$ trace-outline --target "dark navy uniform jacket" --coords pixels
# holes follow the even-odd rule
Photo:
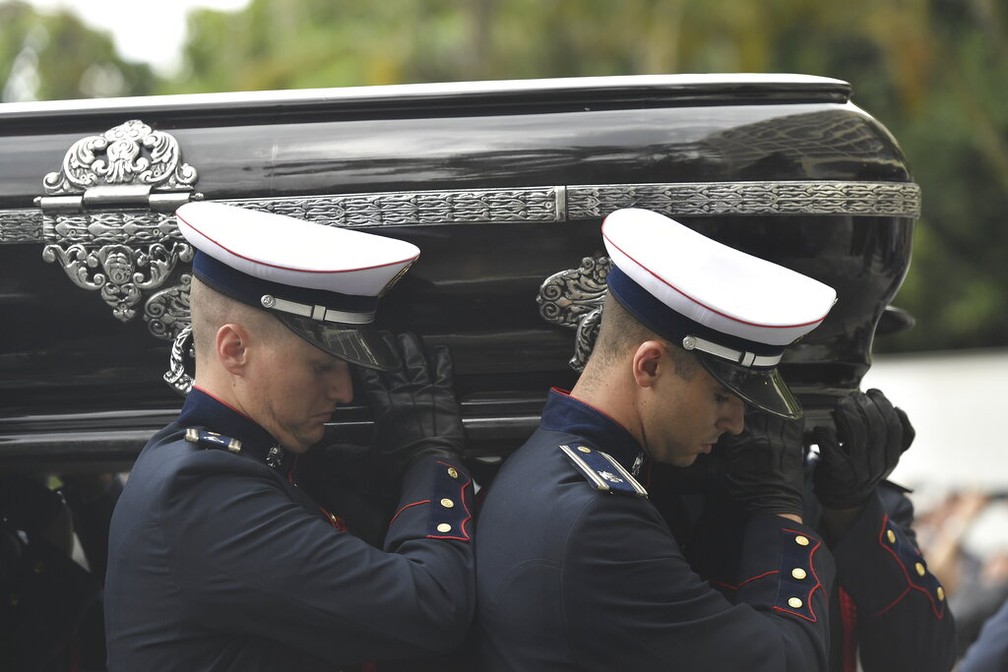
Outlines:
[[[912,505],[902,488],[883,482],[844,536],[830,545],[837,567],[837,579],[830,596],[830,671],[839,672],[854,671],[859,663],[865,672],[938,672],[952,669],[956,653],[954,620],[946,604],[944,590],[930,571],[915,541]],[[732,578],[744,556],[738,537],[744,528],[744,515],[701,467],[685,470],[653,465],[651,496],[673,531],[694,570],[731,598],[733,594]],[[806,501],[805,521],[816,527],[822,512],[810,489]]]
[[[267,466],[261,458],[276,441],[257,424],[195,388],[189,395],[178,420],[154,436],[138,458],[113,514],[105,601],[109,671],[196,670],[278,670],[287,671],[338,670],[341,665],[439,652],[458,645],[471,619],[474,599],[472,548],[470,542],[470,480],[463,467],[430,457],[413,466],[404,477],[400,510],[389,527],[384,552],[335,527],[333,519],[289,480],[286,469]],[[184,439],[187,427],[205,427],[243,443],[239,454]]]
[[[901,489],[894,485],[882,484],[844,537],[831,547],[837,562],[837,604],[839,615],[834,641],[845,640],[844,647],[836,646],[832,670],[851,669],[856,655],[864,672],[889,672],[895,670],[911,670],[915,672],[945,672],[953,668],[957,652],[955,622],[946,602],[944,588],[930,571],[917,543],[913,527],[913,506]]]
[[[813,529],[773,515],[754,515],[743,532],[743,559],[735,576],[732,600],[716,590],[693,570],[659,512],[617,469],[596,460],[602,450],[629,471],[642,455],[641,445],[623,428],[603,414],[555,390],[545,407],[539,429],[522,448],[508,458],[487,491],[477,529],[477,622],[484,671],[646,670],[818,670],[827,668],[826,588],[835,580],[831,554]],[[595,477],[582,470],[561,446],[591,458]],[[600,482],[611,490],[596,489]]]

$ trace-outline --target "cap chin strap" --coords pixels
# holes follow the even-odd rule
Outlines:
[[[375,318],[375,312],[355,313],[337,310],[316,304],[304,304],[275,297],[269,294],[264,294],[259,301],[264,308],[285,312],[308,318],[316,321],[360,325],[371,324]]]
[[[783,353],[776,355],[758,355],[751,352],[735,350],[693,335],[686,335],[682,341],[682,347],[686,350],[698,350],[738,364],[745,367],[774,367],[783,359]]]

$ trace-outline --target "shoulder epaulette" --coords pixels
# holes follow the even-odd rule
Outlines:
[[[255,445],[247,446],[237,439],[230,437],[199,427],[190,427],[185,430],[185,440],[204,449],[217,449],[236,454],[244,454],[260,462],[273,469],[286,473],[290,471],[290,465],[285,451],[277,444],[268,447]]]
[[[572,446],[568,444],[561,444],[559,447],[592,485],[598,490],[606,492],[619,492],[647,497],[647,491],[619,462],[603,451],[596,450],[580,444]]]
[[[239,440],[216,433],[202,428],[194,427],[186,428],[185,441],[199,445],[204,448],[213,448],[222,449],[236,453],[241,452],[242,445]]]

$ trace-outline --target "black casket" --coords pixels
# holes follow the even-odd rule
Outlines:
[[[533,428],[550,385],[571,386],[593,338],[608,266],[598,229],[604,214],[629,205],[663,212],[714,238],[821,279],[838,290],[840,300],[823,325],[787,354],[783,372],[811,414],[822,413],[835,393],[857,387],[868,366],[875,328],[906,274],[920,195],[896,141],[881,124],[851,102],[848,83],[798,74],[625,77],[491,82],[180,96],[0,105],[0,470],[48,472],[126,469],[149,436],[175,416],[189,383],[188,290],[192,249],[179,234],[172,213],[184,201],[205,199],[284,213],[328,225],[358,228],[409,240],[422,249],[420,260],[387,298],[378,322],[393,331],[411,330],[452,348],[471,456],[493,459],[517,447]],[[360,437],[370,428],[367,409],[352,405],[333,416],[333,432]]]

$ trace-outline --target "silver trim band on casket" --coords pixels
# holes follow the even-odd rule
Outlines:
[[[798,181],[754,181],[742,182],[670,183],[550,186],[520,188],[425,192],[388,192],[264,199],[226,199],[224,203],[278,213],[326,224],[350,227],[412,226],[459,223],[556,222],[597,219],[616,209],[635,206],[675,217],[742,215],[801,215],[805,216],[838,215],[917,218],[920,214],[920,187],[911,182]],[[0,244],[43,242],[50,244],[88,243],[75,237],[85,228],[87,219],[103,217],[101,212],[85,213],[65,219],[83,222],[78,226],[62,225],[64,217],[34,209],[0,209]],[[147,227],[151,213],[123,212],[110,225],[124,231],[133,229],[133,219]],[[158,227],[175,228],[171,215],[154,215]]]
[[[600,219],[616,209],[634,207],[647,209],[674,217],[747,216],[813,216],[846,215],[877,217],[920,217],[920,187],[915,183],[800,180],[794,181],[706,182],[547,186],[522,188],[427,192],[394,192],[224,201],[232,205],[263,210],[325,224],[350,227],[415,226],[459,223],[560,222]]]
[[[556,223],[598,220],[618,208],[639,207],[675,217],[757,216],[841,216],[917,218],[920,213],[920,187],[913,182],[799,181],[689,182],[552,186],[444,191],[383,192],[262,199],[223,199],[219,202],[296,217],[321,224],[354,228],[496,223]],[[69,278],[82,289],[98,291],[120,321],[129,322],[142,306],[146,320],[147,307],[180,263],[190,263],[193,252],[179,232],[172,214],[144,208],[116,209],[117,198],[109,201],[106,208],[71,213],[45,211],[40,197],[37,209],[0,209],[0,245],[43,243],[42,259],[62,267]],[[47,198],[78,194],[55,174],[47,178]],[[195,185],[195,170],[185,166],[176,182],[166,182],[166,190]],[[193,199],[205,197],[192,191]],[[157,335],[172,338],[174,333]]]

